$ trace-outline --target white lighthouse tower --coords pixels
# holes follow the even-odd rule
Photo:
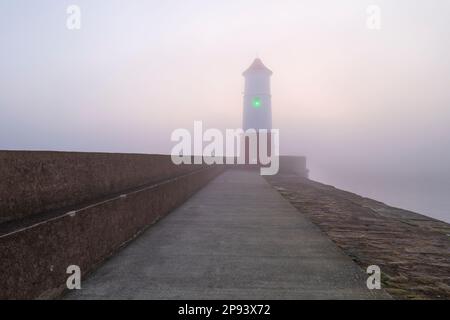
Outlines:
[[[270,79],[272,75],[272,71],[265,66],[258,57],[247,70],[242,74],[245,78],[244,106],[243,115],[243,130],[254,129],[258,131],[261,129],[265,129],[269,130],[272,129],[271,91]]]
[[[271,90],[270,79],[272,75],[272,71],[265,66],[258,57],[243,74],[245,78],[245,82],[243,119],[244,141],[242,144],[245,149],[245,164],[267,164],[262,162],[260,151],[268,156],[272,154],[271,141],[272,118],[271,101]]]

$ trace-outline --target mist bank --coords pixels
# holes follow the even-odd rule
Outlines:
[[[416,173],[399,171],[399,172],[375,170],[353,170],[349,168],[319,169],[311,163],[311,179],[335,186],[337,188],[356,193],[362,196],[380,201],[388,205],[416,212],[446,222],[450,222],[450,175],[437,172]]]

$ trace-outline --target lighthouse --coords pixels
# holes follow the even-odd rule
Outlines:
[[[253,129],[257,131],[264,129],[268,130],[272,129],[271,91],[271,87],[270,80],[273,72],[265,66],[261,60],[258,57],[243,74],[245,78],[245,82],[243,120],[243,130]]]
[[[271,91],[271,86],[270,82],[273,72],[267,68],[258,57],[243,74],[245,81],[245,85],[243,107],[243,129],[245,132],[242,145],[244,147],[245,161],[246,164],[268,164],[263,161],[265,155],[270,156],[272,153],[272,137],[270,132],[272,128]]]

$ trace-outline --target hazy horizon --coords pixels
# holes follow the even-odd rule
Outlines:
[[[104,0],[50,1],[15,0],[0,2],[0,113],[0,149],[159,153],[169,153],[171,149],[170,133],[177,128],[192,128],[194,120],[202,120],[206,126],[222,129],[241,127],[242,115],[243,72],[258,55],[274,73],[272,80],[273,125],[281,131],[281,153],[307,156],[312,178],[382,201],[450,222],[450,83],[449,1],[379,1],[352,0],[338,1],[201,1],[108,1]],[[69,31],[66,27],[67,7],[73,3],[81,7],[82,30]],[[366,27],[368,5],[378,5],[381,10],[381,30],[371,30]]]

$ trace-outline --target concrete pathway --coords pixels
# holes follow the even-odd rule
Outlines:
[[[83,289],[66,295],[67,299],[353,299],[386,298],[385,293],[371,291],[366,288],[366,274],[349,258],[345,255],[303,215],[284,199],[256,172],[229,170],[210,183],[182,206],[170,214],[109,260],[87,279],[82,282]]]

